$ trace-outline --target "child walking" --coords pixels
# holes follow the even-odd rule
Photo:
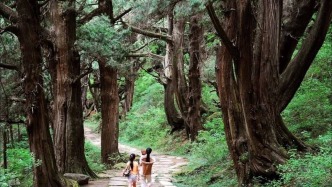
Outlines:
[[[139,166],[137,161],[133,161],[135,160],[135,154],[131,154],[129,158],[129,160],[126,165],[126,167],[123,171],[124,174],[125,169],[128,168],[130,168],[130,174],[128,178],[128,187],[136,187],[137,181],[139,181]]]

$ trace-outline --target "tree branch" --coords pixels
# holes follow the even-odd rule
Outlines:
[[[45,5],[49,2],[49,0],[45,0],[45,1],[39,4],[38,3],[39,7],[41,7]]]
[[[112,24],[114,24],[120,19],[132,10],[132,8],[130,8],[126,10],[122,13],[116,17],[111,20]]]
[[[132,51],[132,52],[136,52],[142,49],[154,41],[158,40],[156,39],[152,39],[154,40],[149,41],[140,47]]]
[[[6,32],[10,32],[16,35],[17,37],[19,33],[19,31],[18,27],[11,25],[9,26],[8,26],[5,28],[0,30],[0,35]]]
[[[79,13],[83,11],[87,2],[86,1],[86,0],[82,2],[81,3],[81,4],[78,9],[77,12]]]
[[[16,96],[11,96],[9,99],[9,100],[17,102],[25,103],[26,101],[26,99],[22,98],[14,97]]]
[[[77,82],[78,81],[80,81],[80,79],[89,74],[93,72],[93,69],[92,68],[88,70],[74,79],[72,83],[73,84]]]
[[[13,120],[8,119],[10,120],[8,120],[0,119],[0,122],[4,123],[5,122],[9,124],[19,124],[19,123],[23,124],[26,123],[22,120],[15,121]]]
[[[151,57],[158,60],[162,61],[164,60],[164,56],[159,55],[151,53],[133,53],[129,54],[125,57]]]
[[[280,41],[280,51],[279,72],[281,73],[285,70],[287,66],[290,61],[294,51],[299,41],[299,38],[303,36],[306,28],[315,11],[316,0],[296,0],[294,1],[284,1],[283,19],[282,30]]]
[[[15,24],[18,20],[18,14],[12,9],[8,6],[3,3],[0,3],[0,15],[1,15],[5,18],[12,22],[15,22]]]
[[[8,69],[13,70],[19,71],[19,67],[15,65],[8,64],[2,63],[0,63],[0,68]]]
[[[163,56],[151,53],[149,53],[149,56],[157,60],[164,61],[165,59],[165,57]]]
[[[95,16],[99,16],[100,15],[104,12],[102,8],[100,7],[97,8],[93,10],[89,13],[82,17],[81,19],[77,21],[78,25],[82,25],[88,22],[94,18]]]
[[[279,100],[279,104],[278,108],[280,113],[284,109],[293,97],[300,85],[306,73],[323,43],[332,19],[332,0],[322,0],[320,6],[316,21],[313,26],[309,34],[305,39],[299,51],[295,57],[287,67],[281,75],[280,85],[278,89]]]
[[[166,84],[167,83],[163,81],[159,73],[157,72],[156,72],[159,76],[154,75],[152,72],[153,71],[152,69],[154,68],[145,69],[143,66],[143,64],[140,64],[139,67],[147,73],[153,77],[157,80],[157,82],[161,83],[160,84],[165,86]]]
[[[162,40],[168,43],[173,43],[173,41],[171,37],[167,35],[155,33],[150,31],[143,30],[134,26],[128,25],[127,23],[123,22],[122,22],[125,28],[126,27],[130,28],[131,31],[146,36]]]
[[[228,51],[231,55],[233,59],[233,60],[237,62],[239,59],[239,53],[238,49],[234,46],[228,37],[221,24],[216,14],[212,4],[213,3],[209,2],[206,4],[206,8],[213,24],[215,29],[216,29],[218,35]]]

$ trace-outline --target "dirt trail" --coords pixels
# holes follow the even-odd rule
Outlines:
[[[152,156],[156,157],[156,162],[153,166],[153,173],[152,175],[153,187],[174,187],[173,181],[172,174],[180,170],[180,167],[187,164],[187,160],[181,157],[179,157],[155,153],[154,150]],[[127,186],[127,179],[122,176],[121,170],[108,170],[103,173],[98,174],[101,178],[101,179],[90,181],[88,185],[84,185],[84,187],[122,187]],[[95,145],[100,147],[101,143],[100,139],[100,135],[92,132],[90,128],[84,127],[85,134],[85,138],[90,141]],[[119,144],[119,151],[122,153],[131,153],[140,154],[140,150],[126,145]],[[137,184],[140,186],[140,183]]]

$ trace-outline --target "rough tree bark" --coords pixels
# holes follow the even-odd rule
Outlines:
[[[185,76],[184,65],[184,58],[183,54],[184,42],[185,20],[186,19],[176,19],[178,20],[174,20],[173,27],[173,32],[172,37],[173,43],[172,48],[173,46],[173,52],[172,54],[170,67],[172,72],[170,77],[171,81],[170,84],[173,84],[176,89],[175,90],[173,94],[175,95],[176,101],[176,105],[177,105],[179,109],[179,113],[184,122],[184,126],[189,139],[190,128],[186,119],[186,117],[188,113],[188,104],[187,100],[188,90],[188,84]]]
[[[82,102],[81,98],[82,94],[80,80],[76,78],[80,76],[80,58],[78,52],[74,50],[74,44],[76,40],[76,15],[74,3],[70,3],[69,7],[56,0],[51,0],[51,14],[54,28],[57,64],[56,65],[56,80],[54,104],[54,135],[56,158],[56,162],[60,173],[82,173],[90,175],[92,177],[97,177],[88,165],[84,153],[84,138],[83,119]]]
[[[98,62],[99,62],[101,91],[101,113],[102,117],[101,134],[101,154],[102,162],[109,164],[115,164],[110,162],[109,157],[115,154],[119,153],[118,147],[119,125],[119,100],[118,89],[117,76],[118,72],[117,69],[106,64],[106,59],[99,59]]]
[[[212,21],[223,44],[217,52],[217,64],[216,69],[218,89],[222,110],[227,142],[234,164],[240,185],[251,186],[253,177],[258,176],[269,179],[277,177],[275,165],[284,163],[288,157],[287,152],[285,148],[294,147],[301,151],[305,151],[309,148],[291,133],[284,124],[280,114],[293,97],[324,40],[332,17],[332,1],[326,0],[321,1],[316,20],[312,28],[304,40],[300,49],[293,59],[291,57],[295,50],[293,38],[288,34],[295,33],[297,37],[302,37],[313,10],[303,5],[312,3],[312,0],[306,0],[294,5],[292,11],[297,11],[296,15],[309,14],[304,21],[300,21],[294,14],[282,14],[282,1],[278,0],[267,1],[261,0],[254,3],[248,0],[242,1],[226,0],[224,8],[224,30],[215,13],[211,3],[207,4],[207,9]],[[283,31],[282,20],[287,20],[287,28]],[[286,15],[290,17],[281,17]],[[297,25],[288,25],[292,23]]]
[[[201,68],[201,45],[203,41],[203,30],[202,26],[200,22],[202,16],[199,14],[191,17],[190,20],[190,33],[189,37],[190,47],[189,51],[190,55],[190,63],[188,81],[189,84],[187,97],[188,103],[188,108],[187,121],[190,131],[189,130],[191,141],[195,140],[198,134],[198,131],[203,129],[201,122],[201,81],[200,77],[201,71],[200,66]]]
[[[47,118],[47,110],[42,84],[43,86],[42,69],[42,63],[41,42],[35,42],[40,40],[40,32],[41,30],[39,16],[40,15],[39,6],[36,0],[17,0],[17,10],[19,17],[18,27],[21,32],[18,36],[21,48],[24,68],[23,74],[25,75],[24,80],[24,90],[26,101],[25,106],[26,104],[27,121],[26,122],[30,148],[31,152],[34,154],[34,158],[41,161],[41,165],[37,167],[33,167],[34,175],[34,186],[38,187],[51,186],[64,186],[64,181],[59,176],[56,165],[52,141],[49,130],[49,121]]]
[[[167,80],[166,81],[166,85],[164,85],[165,90],[164,95],[164,105],[166,116],[168,122],[172,127],[172,132],[182,129],[185,127],[184,122],[184,120],[180,113],[176,107],[175,98],[175,94],[177,91],[177,82],[176,75],[173,74],[177,72],[175,72],[174,65],[177,67],[176,60],[174,57],[175,49],[178,49],[175,45],[179,43],[180,42],[173,42],[173,40],[171,41],[167,41],[166,44],[166,52],[165,59],[163,63],[164,70],[164,74]],[[168,24],[168,36],[172,36],[174,32],[174,21],[173,8],[175,7],[171,7],[167,16]]]

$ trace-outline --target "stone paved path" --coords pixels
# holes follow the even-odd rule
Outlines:
[[[156,162],[153,166],[153,173],[152,175],[153,187],[176,187],[172,182],[173,181],[172,177],[172,173],[179,171],[180,167],[187,164],[187,160],[181,157],[178,157],[155,153],[154,150],[152,156],[156,158]],[[109,170],[102,174],[98,175],[103,179],[99,179],[94,181],[90,181],[88,185],[84,185],[84,187],[122,187],[127,186],[127,178],[122,176],[122,170]],[[91,129],[85,127],[85,135],[86,139],[92,142],[95,146],[100,146],[100,138],[99,134],[96,134],[91,131]],[[140,150],[126,145],[119,144],[119,148],[120,152],[133,153],[140,155]],[[138,187],[140,186],[140,182],[138,182]]]

